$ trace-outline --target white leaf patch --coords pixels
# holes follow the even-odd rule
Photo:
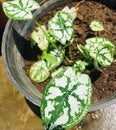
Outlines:
[[[61,124],[66,124],[67,123],[69,119],[68,115],[68,111],[69,109],[68,108],[64,108],[64,110],[63,108],[64,114],[56,120],[54,124],[60,125]]]
[[[49,87],[49,93],[47,97],[46,95],[46,100],[53,99],[59,96],[62,96],[62,93],[60,89],[55,87],[51,87],[50,89]]]
[[[81,74],[77,75],[78,77],[78,82],[80,82],[82,84],[87,84],[88,82],[88,78],[86,77],[89,77],[85,74]]]
[[[85,100],[88,93],[87,92],[87,88],[88,90],[87,86],[81,85],[73,92],[77,95],[78,95],[81,100]]]
[[[78,112],[79,114],[80,102],[78,102],[76,98],[71,95],[70,97],[69,95],[68,101],[70,105],[70,107],[71,111],[70,109],[71,116],[74,116],[75,117]]]
[[[64,89],[67,84],[67,82],[68,82],[66,77],[64,76],[60,78],[56,78],[55,81],[55,86],[57,86],[64,87]]]
[[[50,111],[55,110],[54,105],[54,103],[50,101],[47,102],[47,107],[45,109],[45,114],[48,119],[50,119],[52,115],[51,113],[50,115]]]

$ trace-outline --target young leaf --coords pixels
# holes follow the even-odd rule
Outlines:
[[[41,60],[37,62],[32,65],[30,69],[30,77],[33,81],[38,82],[42,82],[46,80],[49,76],[50,73],[48,68],[47,67],[46,62],[43,60]]]
[[[98,20],[95,20],[90,23],[90,27],[92,31],[103,31],[104,29],[103,23],[102,22]]]
[[[42,26],[38,26],[31,34],[31,37],[37,44],[39,48],[43,51],[47,49],[49,44],[49,43],[46,36],[47,32],[45,25],[40,25]]]
[[[100,37],[92,37],[94,38],[90,38],[86,39],[86,43],[87,43],[85,46],[85,47],[88,51],[89,52],[91,57],[102,66],[105,67],[110,66],[112,62],[113,61],[115,48],[113,43],[108,39]]]
[[[52,48],[48,50],[48,54],[51,55],[51,59],[50,56],[48,59],[46,56],[46,60],[49,61],[47,63],[47,67],[48,65],[49,70],[53,70],[54,69],[61,64],[63,60],[65,55],[65,50],[61,47],[63,46],[58,46],[58,49]],[[60,50],[60,51],[59,52],[59,50]],[[52,59],[52,57],[53,57],[53,58]]]
[[[41,59],[44,60],[44,59],[48,62],[50,63],[48,64],[57,64],[57,60],[56,57],[48,53],[44,53],[43,55],[42,53]]]
[[[79,73],[81,72],[76,72],[74,68],[72,67],[68,67],[64,69],[63,70],[63,71],[59,73],[53,78],[52,79],[46,87],[46,88],[43,95],[41,105],[41,113],[43,121],[43,123],[45,127],[49,125],[49,129],[52,130],[57,126],[61,126],[63,128],[69,128],[75,125],[81,121],[87,113],[90,106],[91,95],[92,91],[91,85],[91,81],[88,75],[84,74]]]
[[[33,18],[33,16],[31,12],[31,11],[40,7],[38,3],[36,1],[32,0],[15,0],[13,1],[8,1],[3,3],[3,9],[5,13],[6,16],[11,19],[18,20],[28,20]]]
[[[88,65],[85,61],[77,60],[73,66],[76,70],[77,68],[77,71],[84,72],[86,68],[87,64]]]
[[[57,40],[55,41],[59,41],[61,44],[65,45],[68,40],[69,42],[72,38],[74,32],[73,25],[73,19],[71,15],[70,14],[70,13],[63,11],[58,11],[53,18],[49,21],[48,26],[50,35],[52,36]]]

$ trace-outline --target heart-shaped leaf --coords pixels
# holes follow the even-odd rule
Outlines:
[[[49,76],[50,73],[48,68],[47,67],[46,62],[43,60],[41,60],[37,62],[32,65],[30,69],[30,77],[33,81],[38,82],[42,82],[46,80]]]
[[[73,25],[73,19],[71,15],[69,15],[71,14],[65,11],[58,11],[53,18],[49,21],[48,26],[50,35],[54,37],[56,40],[57,41],[58,41],[62,44],[64,45],[72,39],[72,36],[74,32]]]
[[[7,17],[11,18],[9,19],[21,20],[25,20],[32,19],[33,17],[32,13],[31,12],[31,11],[40,7],[38,3],[36,1],[32,0],[16,0],[12,1],[8,1],[3,3],[3,9]]]
[[[113,43],[108,39],[100,37],[92,37],[94,38],[90,38],[86,39],[86,43],[87,43],[85,46],[86,50],[88,50],[88,53],[89,51],[91,57],[102,66],[105,67],[109,66],[110,64],[111,66],[112,60],[113,62],[115,48]]]
[[[90,27],[92,31],[103,31],[104,29],[103,23],[99,20],[95,20],[90,23]]]
[[[43,123],[45,127],[47,126],[51,130],[55,128],[56,126],[60,126],[63,128],[69,128],[75,125],[82,120],[87,113],[90,106],[91,96],[92,90],[91,85],[91,81],[88,75],[84,74],[82,74],[79,72],[77,73],[73,67],[67,67],[61,72],[56,75],[50,82],[46,87],[42,98],[41,107],[41,112]]]

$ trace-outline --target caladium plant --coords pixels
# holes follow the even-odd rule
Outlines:
[[[44,126],[46,130],[64,130],[70,128],[78,123],[82,120],[89,110],[90,105],[91,101],[92,89],[92,85],[90,77],[84,73],[87,65],[88,67],[92,60],[94,64],[98,66],[98,64],[104,67],[110,66],[113,60],[114,52],[114,46],[112,42],[108,39],[103,37],[93,37],[85,40],[86,44],[85,46],[81,45],[82,44],[78,45],[78,48],[83,55],[85,61],[77,60],[73,66],[67,67],[62,68],[51,80],[46,87],[44,91],[41,103],[41,113]],[[37,24],[36,30],[33,31],[31,35],[31,39],[37,44],[40,49],[42,53],[40,60],[33,64],[30,70],[30,77],[33,81],[38,82],[42,82],[46,80],[50,75],[51,71],[54,71],[63,61],[66,56],[66,52],[65,48],[73,43],[74,37],[74,30],[73,23],[76,17],[78,8],[74,7],[70,9],[69,7],[66,7],[60,11],[56,12],[53,18],[48,21],[48,31],[45,25],[41,25],[36,22]],[[33,15],[32,15],[31,11],[40,7],[36,1],[32,0],[15,0],[13,1],[8,1],[3,3],[3,9],[5,13],[10,19],[21,20],[26,20],[33,19]],[[102,31],[104,28],[102,22],[98,20],[95,20],[90,23],[90,27],[92,31]]]

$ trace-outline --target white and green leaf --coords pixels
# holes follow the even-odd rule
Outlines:
[[[88,51],[89,52],[91,57],[102,66],[105,67],[110,66],[114,58],[114,54],[115,48],[113,43],[108,39],[100,37],[92,37],[94,38],[90,38],[86,39],[86,43],[87,43],[85,46],[85,47]]]
[[[63,46],[58,46],[58,49],[52,48],[48,51],[47,55],[51,56],[51,59],[49,56],[49,58],[45,56],[47,54],[43,55],[42,57],[42,59],[44,55],[44,58],[48,61],[47,64],[47,65],[49,69],[49,70],[53,70],[54,69],[61,64],[63,60],[65,55],[65,50],[61,47]],[[59,52],[59,50],[60,50],[60,51]]]
[[[76,9],[74,8],[76,7],[72,7],[71,9],[67,6],[65,7],[64,7],[62,11],[65,12],[66,12],[72,17],[72,21],[74,21],[76,17],[77,13]]]
[[[72,37],[74,33],[73,24],[73,19],[71,15],[69,15],[71,14],[65,11],[58,11],[53,18],[49,21],[48,26],[50,35],[54,37],[56,40],[57,41],[61,42],[60,43],[64,45],[71,40],[72,40]]]
[[[42,82],[46,80],[49,76],[50,74],[49,69],[48,69],[45,61],[43,60],[41,60],[37,62],[32,65],[30,69],[30,77],[33,81],[38,82]]]
[[[79,60],[75,61],[75,62],[73,66],[76,70],[77,68],[77,71],[82,72],[84,72],[86,70],[86,66],[88,66],[88,63],[84,61],[80,60]]]
[[[63,128],[70,128],[80,122],[84,117],[87,113],[90,106],[91,96],[92,90],[91,85],[91,81],[88,75],[79,73],[77,73],[73,67],[68,67],[66,68],[55,76],[46,87],[46,88],[43,95],[41,105],[41,113],[44,126],[48,126],[49,124],[49,129],[51,129],[51,130],[57,126],[61,126]]]
[[[94,20],[89,24],[91,25],[89,25],[92,31],[103,31],[104,29],[103,23],[99,20]]]
[[[7,1],[3,3],[3,9],[5,13],[6,16],[11,19],[18,20],[28,20],[33,18],[33,16],[31,12],[31,11],[39,8],[40,6],[36,1],[32,0],[15,0],[13,1]]]
[[[49,45],[49,43],[47,39],[47,35],[46,37],[47,33],[47,30],[45,26],[46,25],[41,25],[37,27],[36,27],[34,31],[31,33],[31,37],[37,44],[39,48],[43,51],[47,49]]]

